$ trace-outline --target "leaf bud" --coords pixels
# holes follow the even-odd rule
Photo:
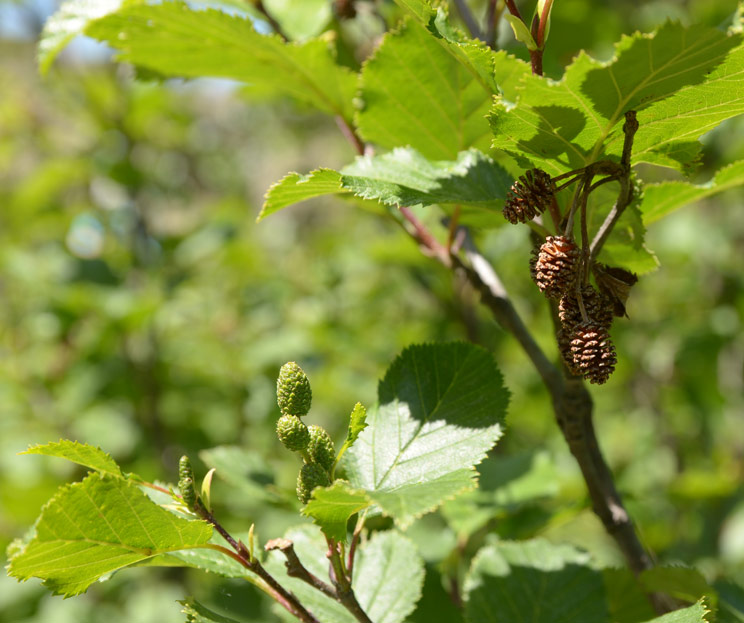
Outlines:
[[[300,366],[294,362],[288,362],[282,366],[277,381],[277,403],[282,413],[286,415],[305,416],[309,411],[312,399],[312,394],[309,380]]]

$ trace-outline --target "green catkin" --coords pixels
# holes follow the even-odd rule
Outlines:
[[[288,362],[282,366],[277,381],[277,403],[282,413],[286,415],[304,416],[309,412],[312,400],[312,392],[308,378],[300,366],[294,362]]]

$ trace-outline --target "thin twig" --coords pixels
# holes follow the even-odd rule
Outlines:
[[[631,156],[634,137],[639,128],[635,111],[628,111],[625,115],[626,120],[623,129],[625,137],[620,165],[624,173],[618,178],[621,186],[617,200],[597,232],[590,246],[589,263],[594,262],[598,256],[601,249],[624,211],[633,199],[633,186],[630,176]]]
[[[285,538],[277,538],[267,542],[265,546],[265,551],[279,550],[286,558],[285,565],[287,569],[287,575],[302,580],[333,599],[337,601],[338,597],[334,588],[310,572],[302,563],[295,552],[293,542]]]
[[[281,26],[272,15],[268,12],[263,3],[263,0],[255,0],[254,6],[263,16],[264,18],[270,25],[276,34],[280,36],[286,43],[289,39],[283,31]]]
[[[510,13],[521,20],[524,21],[521,14],[514,1],[515,0],[505,0],[505,4]]]
[[[194,510],[200,517],[210,523],[214,528],[230,545],[234,549],[237,556],[242,560],[241,564],[260,578],[267,586],[272,597],[289,612],[305,623],[320,623],[317,619],[305,608],[294,594],[287,590],[256,560],[242,543],[235,540],[216,519],[198,500]]]
[[[328,555],[333,572],[332,580],[336,590],[338,601],[361,623],[372,623],[371,620],[358,602],[355,594],[352,588],[350,579],[344,567],[344,563],[337,547],[336,542],[332,539],[327,539],[329,548]]]
[[[496,49],[496,39],[497,25],[500,19],[503,9],[499,8],[499,4],[498,0],[489,0],[489,2],[486,13],[485,38],[486,43],[491,49]]]
[[[499,324],[516,338],[542,378],[551,395],[558,396],[562,391],[562,379],[560,374],[541,349],[515,309],[500,279],[488,261],[476,250],[472,241],[469,237],[465,239],[464,250],[470,265],[465,265],[459,257],[453,256],[452,260],[456,267],[464,271],[471,284],[480,292],[482,301],[489,309]]]

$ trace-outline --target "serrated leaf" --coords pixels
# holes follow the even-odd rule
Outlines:
[[[359,434],[367,427],[366,416],[367,412],[365,407],[360,403],[356,403],[350,415],[349,424],[347,432],[347,436],[342,446],[339,450],[336,457],[334,467],[338,464],[342,456],[355,442],[358,438]]]
[[[348,192],[365,199],[376,200],[389,206],[407,206],[441,204],[455,204],[493,213],[501,207],[512,182],[511,176],[488,156],[474,149],[459,153],[455,161],[429,161],[412,148],[398,148],[376,157],[362,156],[338,173],[328,170],[320,170],[303,177],[293,172],[269,189],[259,220],[291,203],[330,193]],[[340,174],[341,183],[338,189],[335,181]]]
[[[238,623],[237,621],[219,614],[207,608],[194,599],[190,598],[179,602],[183,607],[182,611],[186,616],[186,623]]]
[[[408,11],[418,19],[421,23],[427,23],[434,18],[436,11],[432,8],[430,3],[426,0],[394,0],[397,5]]]
[[[38,454],[63,458],[101,473],[123,478],[124,477],[118,465],[109,454],[105,453],[102,449],[75,441],[65,440],[30,447],[25,451],[18,454]]]
[[[340,542],[344,542],[347,537],[347,525],[349,518],[370,505],[370,501],[365,491],[353,489],[346,483],[342,481],[336,481],[332,486],[316,488],[313,492],[312,498],[302,510],[303,514],[313,518],[315,524],[319,526],[326,536]]]
[[[397,532],[377,532],[357,549],[352,586],[362,608],[375,623],[401,623],[414,608],[420,596],[424,573],[423,562],[412,542]],[[287,577],[283,556],[277,552],[271,552],[265,566],[275,577],[279,578],[322,623],[356,623],[356,619],[340,604],[301,581]],[[295,551],[306,568],[318,577],[324,578],[328,576],[327,544],[321,533],[314,526],[301,526],[287,532],[285,536],[293,542]]]
[[[440,204],[455,204],[494,210],[501,206],[512,183],[511,176],[488,156],[474,149],[458,153],[456,161],[430,161],[411,148],[397,148],[391,152],[375,157],[360,157],[341,171],[343,186],[357,196],[367,199],[375,199],[387,205],[402,205],[406,206]]]
[[[466,619],[474,623],[486,620],[496,623],[593,623],[607,620],[607,611],[601,574],[590,567],[588,555],[568,545],[554,545],[545,540],[538,539],[524,542],[501,542],[483,547],[475,557],[464,583]]]
[[[653,619],[645,623],[711,623],[707,616],[710,612],[706,606],[703,599],[689,607],[681,609]]]
[[[54,592],[69,596],[84,592],[91,583],[108,573],[165,553],[203,545],[211,538],[212,528],[204,522],[181,519],[156,505],[132,482],[95,473],[78,483],[62,487],[44,508],[36,526],[36,534],[22,551],[11,559],[9,574],[23,580],[33,577],[42,578],[43,584]]]
[[[347,455],[346,465],[352,486],[365,489],[374,501],[401,526],[406,526],[418,516],[435,508],[448,498],[474,485],[476,473],[473,468],[501,436],[508,395],[492,355],[483,349],[469,344],[452,343],[415,346],[406,349],[390,367],[378,389],[380,407],[368,416],[369,427],[364,431]]]
[[[417,0],[395,0],[398,4],[409,11],[436,39],[438,44],[470,73],[489,95],[500,93],[509,101],[514,100],[516,87],[523,76],[531,72],[529,64],[503,51],[494,51],[482,41],[468,37],[451,25],[443,8],[433,9],[428,2]]]
[[[290,97],[324,112],[351,120],[357,79],[354,72],[337,64],[328,40],[315,39],[299,44],[285,43],[276,35],[262,35],[257,33],[248,19],[211,9],[194,11],[185,2],[170,1],[157,5],[124,7],[115,13],[94,22],[87,27],[86,34],[109,44],[120,51],[119,59],[170,77],[222,77],[244,82],[252,89]]]
[[[290,173],[281,180],[270,187],[265,196],[265,201],[257,218],[257,222],[283,208],[299,202],[323,195],[346,192],[342,185],[342,175],[336,171],[329,169],[318,169],[306,175],[301,175],[297,173]]]
[[[659,220],[679,208],[689,203],[705,198],[744,184],[744,161],[738,161],[718,171],[710,181],[704,184],[698,185],[680,181],[673,181],[646,185],[640,208],[644,223],[647,225]]]
[[[410,145],[427,157],[434,159],[452,159],[460,151],[472,147],[487,149],[490,136],[486,115],[489,109],[492,91],[486,89],[475,75],[454,58],[427,29],[415,22],[408,20],[397,32],[388,33],[371,58],[365,62],[360,81],[363,109],[357,114],[357,125],[364,140],[389,148],[401,145]]]
[[[492,146],[509,152],[526,168],[534,164],[554,174],[577,168],[607,156],[618,157],[623,145],[622,121],[625,111],[637,109],[640,126],[634,142],[633,161],[685,168],[696,158],[698,150],[697,138],[723,120],[740,113],[744,104],[744,59],[740,39],[700,26],[687,28],[668,22],[654,34],[625,37],[616,45],[616,57],[609,63],[599,63],[582,52],[569,67],[559,83],[537,76],[525,76],[517,105],[513,109],[498,101],[490,117],[494,138]]]
[[[89,23],[119,9],[125,0],[67,0],[45,23],[39,41],[37,57],[41,74],[46,74],[57,56],[67,44],[77,36],[82,35]],[[135,4],[137,0],[128,0],[127,4]]]

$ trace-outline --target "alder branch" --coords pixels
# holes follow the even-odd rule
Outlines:
[[[598,442],[592,421],[593,401],[581,378],[572,376],[566,371],[567,380],[546,356],[534,339],[514,307],[502,283],[493,267],[476,249],[472,241],[466,238],[465,253],[469,266],[458,256],[449,252],[406,206],[398,209],[411,227],[405,231],[429,254],[449,269],[462,270],[473,287],[481,293],[482,301],[488,308],[497,322],[514,336],[540,375],[551,397],[555,417],[572,454],[578,463],[587,486],[594,511],[625,557],[630,569],[636,574],[653,566],[653,561],[641,543],[634,526],[615,487],[613,475],[605,460]],[[621,166],[627,175],[623,176],[617,163],[597,162],[590,173],[614,175],[627,179],[629,171],[629,151],[624,149]],[[649,595],[655,609],[660,615],[675,608],[664,596]],[[350,126],[348,132],[358,140],[352,142],[359,153],[364,151],[363,143]],[[513,14],[519,14],[514,3],[507,0],[506,5]]]
[[[285,609],[304,623],[320,623],[302,604],[294,594],[286,589],[255,559],[242,542],[236,541],[208,510],[197,500],[194,510],[200,517],[212,525],[234,550],[242,565],[260,578],[265,584],[265,590]]]

